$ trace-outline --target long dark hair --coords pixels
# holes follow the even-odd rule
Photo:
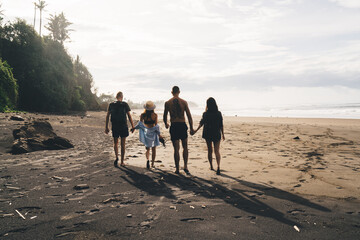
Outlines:
[[[151,116],[152,118],[152,113],[154,113],[154,110],[145,110],[142,114],[144,120],[147,119],[152,119]]]
[[[214,98],[211,97],[207,99],[206,106],[206,112],[213,113],[217,113],[218,111],[218,107]]]

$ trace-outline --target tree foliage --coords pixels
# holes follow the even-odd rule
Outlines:
[[[59,41],[62,45],[67,39],[71,39],[70,38],[69,34],[72,30],[68,28],[72,23],[68,21],[65,17],[64,13],[62,12],[61,14],[57,15],[58,14],[50,15],[50,16],[48,25],[44,27],[50,31],[50,37],[55,41]]]
[[[2,112],[6,110],[7,109],[11,109],[15,107],[16,105],[18,91],[18,87],[16,81],[13,76],[12,70],[8,64],[0,59],[0,111]]]
[[[106,111],[108,107],[109,103],[110,103],[116,100],[115,96],[111,94],[107,94],[103,93],[100,95],[99,95],[97,99],[100,105],[100,109]]]
[[[81,97],[80,99],[85,103],[85,108],[91,110],[95,110],[99,109],[99,103],[97,102],[96,95],[92,93],[93,85],[93,78],[91,74],[87,68],[80,60],[79,56],[78,55],[76,59],[74,62],[74,71],[76,84]]]
[[[95,96],[91,91],[93,80],[88,70],[78,59],[74,61],[69,55],[61,42],[47,37],[43,38],[36,33],[32,26],[26,24],[24,20],[19,19],[13,23],[8,23],[1,27],[0,56],[4,60],[13,68],[13,73],[18,85],[18,99],[17,106],[19,110],[49,112],[63,112],[71,110],[79,110],[94,109],[98,108]],[[3,101],[0,106],[3,106]]]

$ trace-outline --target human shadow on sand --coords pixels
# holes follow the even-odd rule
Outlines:
[[[220,182],[209,180],[199,177],[193,176],[189,177],[182,175],[178,175],[157,169],[151,173],[151,177],[146,175],[142,174],[143,170],[136,171],[137,167],[128,167],[120,169],[127,174],[123,178],[132,185],[152,195],[160,196],[164,196],[171,199],[178,199],[174,193],[174,189],[178,188],[181,191],[187,191],[209,199],[219,199],[231,206],[254,215],[270,218],[280,222],[291,226],[296,225],[300,227],[301,225],[285,217],[283,213],[263,202],[258,196],[264,195],[269,196],[300,205],[306,206],[317,210],[329,212],[330,210],[320,205],[296,195],[274,187],[245,181],[234,178],[240,184],[238,189],[230,189]],[[223,175],[224,177],[231,178],[231,176]],[[164,179],[159,182],[158,179]]]
[[[176,199],[176,197],[172,192],[172,191],[161,179],[161,177],[150,177],[146,174],[140,173],[132,169],[133,167],[130,168],[126,166],[127,167],[118,168],[120,169],[126,174],[125,176],[121,176],[125,181],[143,191],[148,193],[150,195],[159,196],[163,196],[170,199]]]
[[[274,187],[270,185],[264,184],[259,184],[246,181],[236,178],[222,173],[222,177],[225,177],[233,180],[243,185],[252,189],[254,189],[254,193],[260,194],[264,194],[264,195],[286,200],[298,204],[312,208],[318,210],[325,212],[331,212],[331,210],[318,204],[312,202],[307,199],[280,189]],[[236,190],[237,191],[242,192],[241,188]]]

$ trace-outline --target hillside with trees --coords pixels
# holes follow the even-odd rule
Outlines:
[[[80,60],[78,55],[75,60],[71,57],[64,46],[64,44],[70,37],[70,33],[72,30],[68,28],[72,23],[68,21],[63,13],[56,15],[50,15],[49,22],[45,27],[51,33],[47,36],[41,36],[41,22],[38,34],[35,29],[35,17],[33,26],[28,24],[25,20],[19,19],[13,22],[4,23],[1,17],[0,22],[0,112],[9,109],[15,109],[28,111],[49,112],[57,112],[98,110],[100,106],[96,95],[92,92],[93,86],[93,77],[87,68]],[[40,1],[35,6],[35,15],[36,13],[36,6],[40,11],[40,17],[46,5],[45,1]]]

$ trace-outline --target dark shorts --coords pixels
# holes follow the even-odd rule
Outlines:
[[[129,135],[129,131],[127,126],[123,127],[112,127],[112,136],[115,138],[120,138],[118,137],[122,138],[130,136]]]
[[[175,123],[171,123],[170,130],[171,140],[173,141],[182,139],[180,140],[182,140],[186,139],[188,136],[187,132],[188,128],[185,122],[173,122]]]

